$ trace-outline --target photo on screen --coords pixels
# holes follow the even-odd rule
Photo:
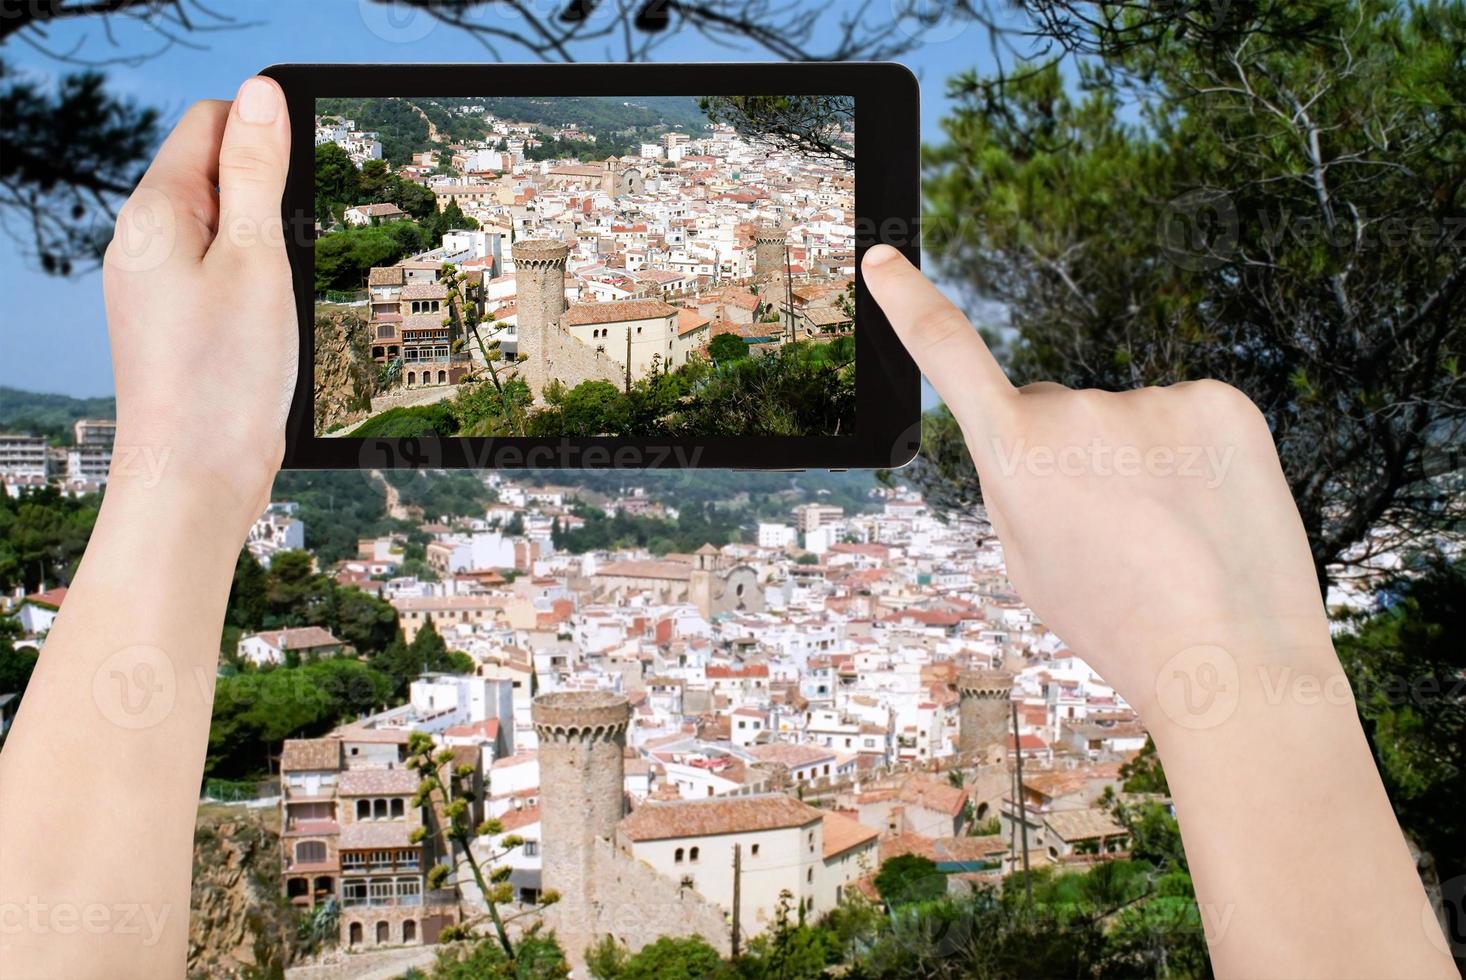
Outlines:
[[[684,96],[320,98],[315,103],[314,430],[327,438],[850,436],[855,434],[854,98],[845,96]]]

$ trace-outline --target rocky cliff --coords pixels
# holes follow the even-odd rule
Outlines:
[[[279,837],[254,814],[240,813],[222,817],[201,817],[195,832],[193,877],[187,969],[189,978],[237,978],[241,980],[280,976],[296,955],[296,915],[279,893]]]
[[[314,327],[314,417],[316,434],[322,435],[334,427],[351,423],[365,417],[370,411],[377,378],[377,366],[371,358],[369,329],[364,320],[355,312],[339,309],[330,313],[317,312]]]

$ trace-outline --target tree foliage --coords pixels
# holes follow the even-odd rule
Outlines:
[[[945,139],[927,152],[925,235],[943,279],[1008,305],[1017,337],[1009,367],[1020,380],[1048,378],[1079,386],[1122,389],[1202,377],[1225,379],[1250,395],[1269,419],[1319,569],[1358,557],[1362,541],[1386,548],[1459,521],[1464,498],[1443,494],[1431,470],[1432,447],[1462,431],[1464,385],[1458,359],[1463,346],[1466,213],[1466,109],[1466,9],[1459,3],[1398,4],[1355,0],[1327,5],[1231,4],[1222,32],[1187,34],[1174,21],[1108,39],[1070,73],[1051,63],[1002,78],[965,74],[951,84],[958,107],[944,123]],[[958,454],[936,444],[938,477]]]

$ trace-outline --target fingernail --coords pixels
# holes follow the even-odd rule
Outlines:
[[[863,258],[863,266],[870,267],[886,263],[900,254],[894,247],[883,244],[878,244],[868,249]]]
[[[278,90],[263,79],[255,77],[245,81],[239,90],[236,99],[236,105],[239,116],[243,121],[253,124],[268,124],[275,120],[279,112],[281,100]]]

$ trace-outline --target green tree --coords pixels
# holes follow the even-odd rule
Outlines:
[[[615,980],[711,980],[728,977],[729,973],[718,952],[701,937],[669,937],[663,936],[629,957],[614,975]]]
[[[443,945],[439,950],[431,975],[432,980],[563,980],[570,975],[563,952],[553,935],[543,935],[535,931],[527,934],[519,941],[514,958],[507,956],[495,938],[488,938],[466,943],[455,942]]]
[[[1001,79],[969,73],[952,80],[956,109],[943,123],[945,138],[927,152],[923,242],[935,252],[939,278],[1006,306],[1017,335],[1007,358],[1014,376],[1116,390],[1211,376],[1231,383],[1250,395],[1267,416],[1310,542],[1320,580],[1370,534],[1374,545],[1458,524],[1466,499],[1431,479],[1431,450],[1461,431],[1466,379],[1457,361],[1466,341],[1466,262],[1458,228],[1466,202],[1466,153],[1457,135],[1466,128],[1466,9],[1460,2],[1392,3],[1381,0],[1227,5],[1225,31],[1182,31],[1168,17],[1100,45],[1072,71],[1030,66]]]
[[[226,623],[244,630],[259,630],[263,625],[268,609],[268,574],[247,548],[240,551],[232,580],[226,615]]]
[[[929,900],[944,894],[946,890],[945,876],[940,873],[932,860],[921,855],[905,854],[890,858],[882,863],[874,881],[877,892],[888,905],[898,905]]]
[[[713,337],[709,344],[708,353],[715,363],[721,364],[745,358],[749,355],[748,346],[738,335],[731,333],[724,333]]]
[[[1125,762],[1120,769],[1123,790],[1128,793],[1149,793],[1169,795],[1168,783],[1152,739],[1148,735],[1145,744],[1135,757]]]
[[[1352,630],[1337,636],[1336,647],[1355,694],[1356,704],[1380,772],[1405,832],[1434,857],[1439,878],[1444,881],[1466,874],[1461,844],[1466,838],[1466,650],[1466,563],[1432,562],[1415,577],[1395,581],[1383,593],[1383,608],[1355,620]]]
[[[855,160],[853,140],[841,138],[854,132],[854,97],[837,95],[716,96],[699,98],[699,105],[712,122],[731,125],[742,135],[803,156],[833,160],[848,169],[853,169]]]
[[[736,973],[747,980],[815,980],[825,975],[826,966],[838,960],[839,948],[833,934],[806,924],[801,913],[796,921],[792,913],[793,896],[787,889],[781,891],[775,911],[775,918],[769,929],[751,940],[746,954],[736,962]]]
[[[510,923],[522,917],[538,914],[559,899],[551,889],[542,893],[539,902],[508,916],[500,909],[514,900],[510,866],[500,863],[526,843],[520,835],[504,834],[501,822],[493,817],[474,827],[470,820],[471,808],[478,796],[472,783],[477,771],[473,765],[456,763],[452,747],[439,748],[428,733],[417,731],[409,736],[407,766],[418,774],[421,781],[412,802],[414,808],[430,807],[435,817],[412,833],[414,844],[434,837],[436,851],[462,857],[483,897],[498,948],[508,962],[514,964],[519,952],[507,929]],[[450,864],[438,864],[428,871],[428,887],[439,889],[454,871]],[[453,928],[453,938],[474,936],[474,922],[462,922]],[[486,847],[479,839],[489,836],[498,837],[496,847]],[[563,956],[549,957],[544,966],[563,965]],[[536,973],[532,976],[560,975]]]
[[[358,203],[360,192],[360,173],[345,150],[334,142],[316,145],[314,169],[316,219],[328,224],[342,207]]]

